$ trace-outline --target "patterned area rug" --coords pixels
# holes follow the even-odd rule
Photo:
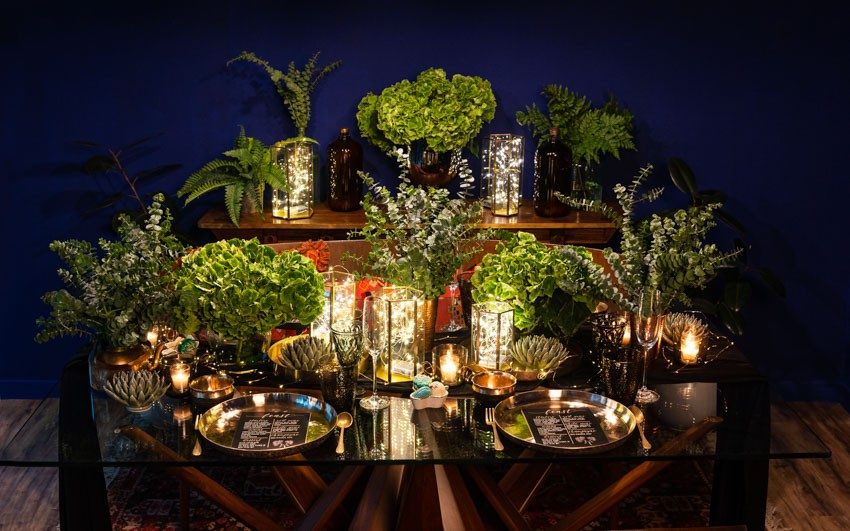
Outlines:
[[[710,498],[710,476],[702,469],[706,466],[691,461],[673,464],[646,485],[624,500],[613,515],[609,512],[586,528],[590,530],[615,528],[676,527],[706,526],[708,521]],[[107,470],[107,481],[113,528],[117,530],[179,530],[179,492],[177,480],[155,470],[121,468]],[[526,518],[533,529],[545,530],[557,524],[565,514],[585,501],[627,469],[624,465],[603,465],[589,463],[556,468],[548,477],[543,488],[526,513]],[[287,528],[294,528],[301,516],[267,467],[222,467],[204,469],[206,473]],[[238,530],[246,527],[194,492],[190,504],[190,521],[192,530]]]

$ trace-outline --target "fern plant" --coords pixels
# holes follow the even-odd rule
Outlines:
[[[226,209],[231,221],[238,227],[242,208],[245,203],[261,214],[263,213],[263,198],[266,185],[283,190],[289,189],[282,169],[274,162],[273,151],[259,140],[245,135],[244,127],[240,131],[234,142],[234,148],[223,153],[226,158],[213,160],[191,175],[177,193],[178,197],[186,197],[185,205],[208,192],[224,188]]]
[[[691,302],[686,292],[688,288],[704,288],[718,273],[720,269],[730,267],[741,253],[741,248],[724,253],[716,245],[705,243],[708,232],[716,226],[715,213],[723,204],[719,203],[700,204],[662,214],[653,213],[646,219],[635,220],[635,209],[641,203],[655,201],[663,192],[663,188],[654,188],[639,194],[641,188],[653,168],[649,164],[640,171],[628,187],[617,183],[614,190],[621,212],[598,200],[581,200],[560,196],[561,200],[575,208],[602,213],[612,220],[621,233],[621,248],[619,253],[607,248],[602,251],[614,274],[613,279],[597,264],[584,255],[567,246],[561,250],[582,274],[571,277],[568,285],[560,286],[567,292],[592,294],[601,299],[615,302],[622,308],[632,311],[636,310],[640,294],[646,290],[659,290],[661,294],[660,309],[666,309],[676,301],[687,304]]]
[[[594,108],[587,98],[570,91],[567,87],[552,84],[545,87],[542,93],[547,99],[548,116],[534,104],[515,114],[519,123],[530,128],[534,137],[539,142],[548,137],[550,128],[558,127],[562,141],[569,146],[575,158],[582,163],[598,163],[602,155],[610,154],[619,159],[621,149],[635,149],[633,136],[631,132],[633,117],[629,111],[619,106],[613,97],[600,108]]]
[[[307,128],[311,117],[311,95],[322,78],[340,66],[341,60],[336,60],[318,70],[317,65],[320,52],[316,52],[306,63],[302,70],[297,69],[294,61],[290,62],[286,72],[276,69],[267,61],[248,51],[244,51],[236,57],[228,61],[228,65],[236,61],[244,61],[258,65],[266,71],[288,110],[299,137],[305,137]]]

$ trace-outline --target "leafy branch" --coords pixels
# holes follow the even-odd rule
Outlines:
[[[276,90],[282,99],[296,128],[299,137],[304,137],[311,117],[311,94],[323,78],[341,65],[341,61],[337,60],[317,70],[317,63],[321,52],[316,52],[306,63],[301,71],[297,68],[294,61],[290,62],[286,72],[276,69],[267,61],[248,51],[243,51],[236,57],[227,62],[227,66],[236,61],[244,61],[258,65],[268,74]]]

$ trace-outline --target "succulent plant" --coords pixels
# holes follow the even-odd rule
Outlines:
[[[270,354],[274,362],[288,369],[306,371],[317,371],[323,366],[334,361],[334,355],[330,343],[320,338],[308,336],[297,336],[283,341],[280,347]]]
[[[114,375],[104,386],[103,390],[112,398],[130,408],[144,408],[154,403],[166,392],[170,384],[166,378],[159,374],[148,370],[121,372]]]
[[[515,342],[512,349],[512,369],[519,371],[528,371],[532,370],[545,371],[555,370],[568,355],[568,351],[558,339],[537,335],[523,337]]]
[[[689,328],[693,333],[699,342],[708,332],[708,327],[706,323],[696,315],[688,313],[671,313],[665,317],[662,334],[665,341],[672,345],[679,345],[683,335]]]

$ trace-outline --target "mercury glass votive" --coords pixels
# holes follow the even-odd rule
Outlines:
[[[419,307],[423,299],[421,291],[413,288],[394,286],[384,286],[377,291],[375,297],[379,310],[376,326],[380,327],[380,353],[375,374],[386,382],[410,381],[416,373],[418,362],[418,319]]]
[[[331,342],[331,328],[334,322],[354,319],[356,307],[356,283],[354,275],[344,270],[331,268],[328,272],[321,273],[324,280],[324,305],[322,313],[311,324],[311,335]]]
[[[472,304],[471,319],[472,323],[471,340],[473,359],[483,368],[498,370],[509,370],[511,359],[510,353],[513,343],[513,325],[514,317],[510,303],[499,301]]]
[[[309,141],[290,141],[277,142],[273,147],[273,153],[274,163],[280,166],[283,171],[289,190],[272,189],[272,215],[277,218],[288,219],[310,218],[313,214],[314,192],[314,177],[318,165],[314,150],[314,143]]]
[[[521,197],[521,187],[524,159],[524,143],[522,135],[506,134],[490,134],[482,151],[482,166],[481,193],[486,205],[490,207],[493,215],[502,216],[513,216],[518,214]]]

